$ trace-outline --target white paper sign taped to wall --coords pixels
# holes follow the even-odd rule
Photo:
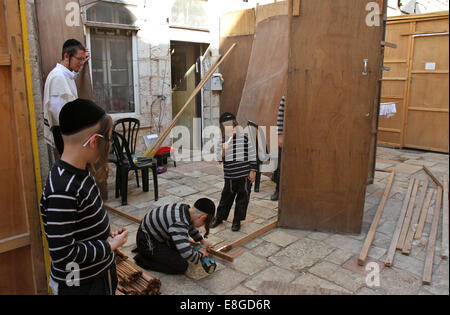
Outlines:
[[[436,68],[436,63],[434,62],[426,62],[425,65],[425,70],[430,70],[434,71]]]

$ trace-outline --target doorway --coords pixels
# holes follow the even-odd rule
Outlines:
[[[208,44],[171,41],[171,63],[172,85],[172,112],[173,118],[178,114],[189,98],[201,80],[201,57],[207,49]],[[201,136],[202,104],[201,93],[198,93],[196,97],[191,101],[185,111],[176,124],[178,126],[184,126],[189,130],[190,136],[190,148],[194,150],[201,150],[202,146]]]

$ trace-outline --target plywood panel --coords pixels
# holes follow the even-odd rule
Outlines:
[[[432,74],[413,74],[411,84],[410,103],[409,108],[438,109],[449,110],[449,96],[448,91],[449,83],[449,79],[448,75]],[[409,128],[414,128],[416,125],[410,125]],[[447,93],[443,92],[447,89]]]
[[[223,37],[237,36],[246,35],[251,35],[255,33],[255,9],[248,9],[244,10],[226,13],[220,17],[220,36]]]
[[[409,54],[409,45],[408,47],[409,40],[409,36],[403,36],[401,35],[409,32],[409,23],[391,24],[388,23],[387,27],[386,36],[386,41],[397,45],[397,48],[393,48],[387,47],[385,51],[385,60],[396,60],[407,59]]]
[[[2,176],[0,183],[0,200],[2,201],[0,227],[0,239],[9,237],[27,232],[25,207],[24,202],[21,179],[20,166],[17,162],[17,155],[12,152],[18,152],[17,134],[16,127],[14,123],[14,112],[11,79],[11,71],[9,67],[0,67],[0,112],[2,116],[2,122],[0,125],[0,146],[8,150],[4,150],[10,154],[0,154],[0,172]]]
[[[410,126],[407,131],[406,142],[406,146],[413,148],[421,148],[427,150],[443,152],[448,152],[449,148],[449,114],[447,113],[426,112],[416,111],[409,111],[408,116],[408,125]]]
[[[2,244],[0,259],[0,293],[41,293],[46,292],[46,284],[38,210],[37,193],[32,151],[29,111],[26,97],[27,93],[25,78],[23,30],[21,22],[25,20],[25,12],[20,11],[19,4],[25,3],[13,0],[0,0],[0,19],[3,25],[0,29],[0,38],[4,39],[1,44],[6,45],[7,53],[10,57],[10,65],[0,67],[0,115],[2,119],[0,130],[1,137],[0,144],[5,152],[0,159],[0,171],[2,175],[2,180],[0,184],[0,199],[2,203],[0,210],[0,240]]]
[[[230,112],[237,115],[241,98],[245,83],[251,53],[253,44],[253,35],[243,35],[241,36],[226,37],[221,39],[220,46],[220,54],[223,55],[234,43],[238,43],[233,52],[223,63],[220,70],[224,78],[223,91],[222,89],[220,105],[221,113]]]
[[[431,62],[435,63],[435,71],[449,70],[449,38],[447,34],[443,36],[417,37],[415,39],[414,56],[413,67],[413,71],[420,70],[425,71],[425,65],[427,62]]]
[[[24,247],[11,252],[4,253],[0,254],[0,294],[16,295],[19,294],[33,294],[35,293],[34,289],[32,269],[30,267],[32,264],[30,254],[30,247]]]
[[[365,23],[365,2],[357,0],[338,0],[327,2],[308,0],[301,0],[301,17],[293,17],[290,24],[290,50],[285,135],[285,144],[283,154],[281,182],[281,195],[279,205],[279,226],[334,232],[360,233],[361,228],[372,135],[372,115],[376,106],[379,80],[381,76],[380,67],[382,63],[380,44],[382,37],[381,27],[368,27]],[[362,75],[363,59],[369,59],[367,76]]]
[[[284,16],[275,16],[269,19],[266,19],[258,23],[254,41],[245,86],[242,95],[237,118],[241,125],[246,126],[249,119],[261,126],[276,126],[278,109],[281,98],[286,92],[286,87],[288,60],[288,15]]]
[[[75,2],[72,0],[35,0],[38,25],[41,60],[41,67],[43,74],[44,83],[48,74],[55,66],[57,62],[61,61],[62,46],[67,39],[73,38],[78,40],[86,46],[86,42],[82,23],[78,26],[70,26],[65,23],[66,13],[64,15],[66,4]],[[93,99],[93,95],[88,64],[86,62],[77,79],[78,95],[81,98]]]

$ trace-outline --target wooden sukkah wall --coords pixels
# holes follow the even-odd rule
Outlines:
[[[30,117],[32,110],[29,106],[27,99],[31,92],[31,77],[28,66],[24,62],[24,54],[28,50],[25,46],[28,42],[26,33],[25,9],[25,1],[9,0],[0,0],[0,115],[2,119],[0,126],[0,144],[2,151],[0,158],[0,170],[1,174],[0,189],[0,294],[46,294],[47,290],[45,268],[40,230],[38,194],[33,159],[33,140],[30,124]]]
[[[220,68],[220,71],[224,78],[224,82],[221,97],[221,113],[230,112],[237,115],[249,64],[250,56],[252,51],[253,41],[255,30],[255,9],[237,11],[224,14],[220,18],[220,54],[224,55],[233,44],[238,43],[232,54],[225,60]]]
[[[279,226],[331,232],[361,233],[366,186],[376,130],[374,124],[378,115],[378,109],[383,52],[384,26],[383,20],[386,4],[380,0],[380,23],[372,26],[367,24],[367,1],[353,0],[340,0],[328,1],[302,0],[294,15],[290,14],[289,43],[289,65],[285,120],[285,135],[283,152],[279,209]],[[290,13],[296,1],[290,0]]]
[[[382,94],[382,102],[392,102],[396,103],[397,114],[389,118],[385,117],[380,117],[378,144],[404,148],[412,148],[449,153],[449,95],[448,91],[449,83],[449,18],[448,11],[439,13],[388,18],[386,35],[387,41],[397,44],[397,49],[386,48],[384,64],[392,70],[384,72]],[[432,65],[430,69],[426,69],[427,63]]]

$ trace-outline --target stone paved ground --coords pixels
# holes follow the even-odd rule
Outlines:
[[[191,265],[185,275],[175,276],[149,271],[162,280],[161,294],[211,295],[249,295],[256,294],[263,281],[276,281],[307,286],[318,286],[347,293],[365,295],[402,294],[440,295],[449,293],[449,261],[440,259],[441,232],[440,228],[436,245],[432,285],[422,285],[422,275],[426,253],[426,246],[433,214],[434,198],[427,219],[422,239],[414,242],[411,254],[407,256],[397,252],[393,267],[384,267],[384,263],[411,175],[422,180],[428,178],[421,165],[426,165],[437,176],[449,175],[449,155],[410,150],[398,150],[380,147],[377,154],[377,170],[396,170],[396,177],[373,243],[367,262],[377,262],[380,267],[380,287],[370,287],[366,285],[366,270],[357,265],[357,259],[389,177],[389,173],[377,171],[374,184],[367,187],[363,231],[360,235],[347,235],[277,228],[230,252],[235,257],[234,264],[217,260],[218,268],[214,274],[208,276],[199,265]],[[223,183],[221,166],[202,162],[178,163],[177,168],[169,166],[168,172],[159,176],[159,200],[155,203],[153,191],[144,194],[141,188],[137,188],[134,178],[130,176],[128,206],[121,207],[119,199],[111,198],[107,203],[138,217],[142,217],[152,208],[172,202],[182,202],[191,204],[201,197],[209,197],[218,204]],[[218,247],[245,236],[277,218],[277,202],[269,201],[275,185],[268,177],[263,176],[260,193],[252,192],[247,218],[239,232],[231,232],[231,221],[211,230],[210,240]],[[137,225],[110,213],[113,228],[126,227],[130,233],[129,239],[123,250],[132,257],[131,251],[134,247]],[[114,187],[110,185],[110,196],[114,197]],[[436,188],[435,184],[430,179],[430,187]]]

